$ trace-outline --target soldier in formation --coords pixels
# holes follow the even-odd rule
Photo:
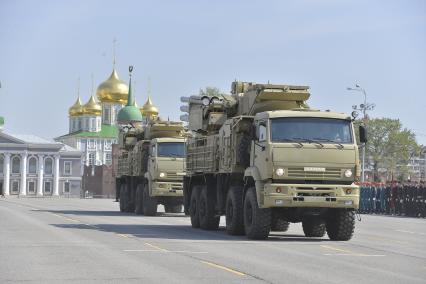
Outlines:
[[[363,214],[381,214],[405,216],[416,217],[426,217],[426,186],[424,182],[416,183],[412,182],[404,184],[393,182],[388,185],[372,183],[366,184],[361,187],[359,212]]]

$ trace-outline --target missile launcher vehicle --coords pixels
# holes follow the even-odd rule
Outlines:
[[[116,178],[117,195],[119,196],[120,204],[120,211],[125,212],[133,212],[150,216],[157,214],[157,204],[163,204],[166,213],[177,213],[182,212],[183,196],[182,182],[184,173],[185,161],[185,139],[183,136],[183,124],[180,122],[176,122],[153,120],[140,127],[131,128],[126,131],[120,131],[119,138],[119,144],[118,167]]]
[[[218,230],[220,216],[225,215],[227,233],[234,235],[244,234],[251,239],[266,239],[271,231],[286,231],[290,223],[302,222],[305,237],[322,237],[326,232],[331,240],[349,240],[353,235],[355,223],[355,212],[359,205],[359,187],[354,183],[360,174],[360,166],[357,141],[351,116],[341,113],[311,109],[307,104],[310,95],[308,86],[261,84],[249,82],[232,82],[231,94],[182,97],[181,101],[187,104],[180,109],[188,114],[182,115],[181,120],[186,120],[193,135],[186,142],[186,174],[183,181],[184,203],[185,213],[190,215],[192,227],[213,230]],[[360,143],[366,143],[365,128],[360,127]]]

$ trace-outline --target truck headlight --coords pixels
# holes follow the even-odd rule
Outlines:
[[[162,178],[166,177],[166,173],[162,172],[160,172],[159,177]]]
[[[277,176],[283,176],[285,171],[284,170],[283,168],[277,168],[275,172]]]
[[[352,174],[352,170],[349,169],[345,170],[344,175],[344,176],[348,178],[352,176],[353,172]]]

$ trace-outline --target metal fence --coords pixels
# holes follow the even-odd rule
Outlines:
[[[360,205],[359,212],[363,214],[379,214],[394,215],[416,217],[426,217],[426,186],[423,184],[399,184],[396,183],[392,184],[367,184],[361,185],[360,200]]]

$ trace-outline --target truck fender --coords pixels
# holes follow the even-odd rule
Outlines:
[[[261,209],[263,206],[264,200],[262,195],[264,188],[264,182],[262,182],[259,170],[257,167],[253,166],[247,168],[244,173],[244,177],[245,179],[249,177],[253,179],[255,185],[257,198],[258,205]],[[247,188],[244,189],[247,190]]]
[[[250,167],[249,167],[245,170],[244,175],[245,179],[247,177],[252,177],[255,182],[261,179],[260,176],[260,174],[258,168],[254,166]]]

